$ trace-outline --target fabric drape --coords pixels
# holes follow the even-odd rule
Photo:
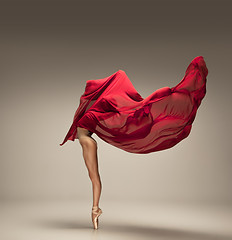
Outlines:
[[[119,70],[108,77],[86,81],[85,91],[80,98],[80,103],[74,115],[73,122],[61,145],[69,140],[73,141],[78,138],[77,133],[77,127],[83,127],[96,134],[103,140],[108,143],[127,152],[143,154],[168,149],[174,146],[189,135],[198,109],[206,93],[206,79],[208,72],[203,56],[198,56],[191,61],[187,68],[183,78],[175,87],[164,87],[155,91],[144,99],[136,90],[127,75],[123,70]]]

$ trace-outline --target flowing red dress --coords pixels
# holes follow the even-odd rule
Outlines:
[[[201,55],[192,60],[186,70],[185,75],[178,85],[172,88],[166,87],[157,90],[147,97],[143,99],[134,87],[124,71],[119,70],[108,77],[101,79],[89,80],[86,82],[85,91],[80,98],[80,103],[75,113],[72,124],[66,136],[60,145],[62,145],[68,140],[74,140],[78,138],[77,133],[77,127],[85,128],[94,133],[100,138],[106,142],[112,145],[128,152],[141,154],[154,152],[171,148],[189,135],[198,108],[206,93],[206,79],[208,72],[204,59]]]

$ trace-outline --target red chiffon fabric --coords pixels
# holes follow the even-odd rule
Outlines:
[[[188,67],[183,78],[177,86],[171,88],[165,87],[157,90],[144,99],[140,95],[134,87],[124,71],[119,70],[108,77],[102,79],[90,80],[86,81],[85,92],[81,97],[79,106],[75,113],[72,124],[64,140],[60,145],[62,145],[68,140],[74,140],[78,138],[77,133],[77,127],[85,128],[98,135],[99,138],[112,145],[131,153],[148,153],[171,148],[189,135],[198,108],[206,93],[206,79],[208,72],[204,59],[201,55],[192,60]]]

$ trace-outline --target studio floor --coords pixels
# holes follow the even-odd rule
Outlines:
[[[102,201],[100,206],[104,212],[99,219],[99,230],[93,230],[90,215],[91,205],[89,201],[73,200],[71,201],[6,201],[1,203],[0,210],[1,210],[0,219],[1,228],[0,235],[0,239],[5,240],[85,240],[89,239],[106,240],[127,240],[131,239],[136,240],[140,239],[167,240],[179,239],[188,240],[227,240],[232,239],[232,207],[227,204],[186,204],[180,203],[172,204],[143,201],[132,202],[128,201]]]

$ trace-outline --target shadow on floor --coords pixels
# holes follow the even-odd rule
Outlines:
[[[131,225],[127,223],[123,224],[113,223],[103,223],[99,222],[99,229],[95,231],[92,227],[91,222],[85,221],[82,222],[78,221],[74,221],[60,220],[54,219],[56,220],[44,220],[34,223],[38,226],[43,228],[56,229],[75,230],[73,229],[80,230],[92,230],[97,237],[99,232],[106,235],[112,236],[119,235],[122,240],[123,235],[128,238],[129,236],[132,239],[141,239],[145,240],[147,239],[151,239],[155,240],[156,239],[171,240],[175,239],[194,240],[231,240],[232,236],[221,235],[215,234],[209,232],[193,231],[186,229],[178,229],[164,228],[148,226]]]

